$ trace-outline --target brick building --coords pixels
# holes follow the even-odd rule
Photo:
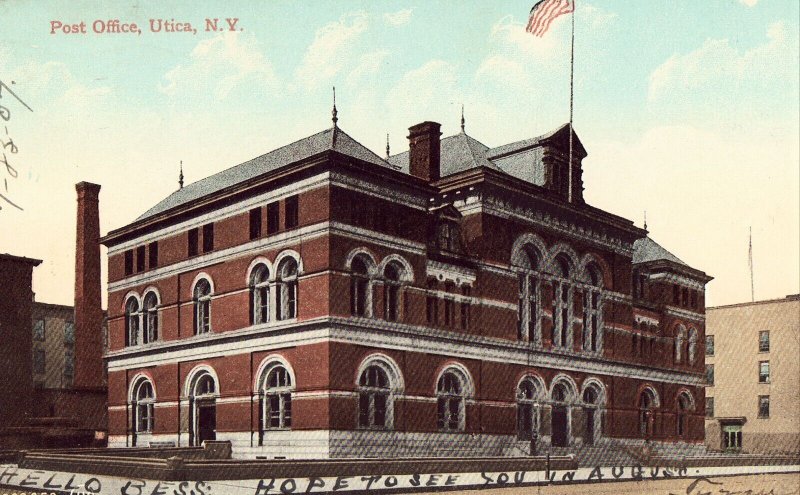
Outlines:
[[[528,452],[533,431],[539,449],[621,441],[704,442],[704,287],[710,277],[678,260],[627,220],[584,203],[581,162],[587,153],[568,125],[540,137],[490,149],[463,132],[441,140],[439,123],[426,122],[410,127],[410,152],[380,158],[337,127],[335,112],[333,127],[179,189],[131,223],[107,234],[101,241],[108,247],[109,445],[196,444],[208,439],[231,440],[236,457],[311,457],[520,455]],[[569,142],[574,141],[572,167],[568,167]]]

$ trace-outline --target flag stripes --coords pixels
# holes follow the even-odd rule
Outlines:
[[[541,37],[548,29],[553,20],[561,15],[573,12],[575,7],[574,0],[540,0],[531,9],[528,23],[526,27],[526,31],[536,36]]]

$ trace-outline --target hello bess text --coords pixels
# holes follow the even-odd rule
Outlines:
[[[83,35],[91,33],[98,34],[131,34],[142,35],[143,29],[139,24],[118,19],[97,19],[93,21],[80,21],[50,20],[50,35]],[[196,26],[190,22],[176,20],[172,19],[149,19],[144,28],[145,32],[160,33],[182,33],[197,34],[198,30]],[[242,29],[239,25],[239,18],[206,18],[202,24],[202,31],[207,32],[230,31],[241,31]]]

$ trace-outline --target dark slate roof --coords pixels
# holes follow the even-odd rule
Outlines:
[[[140,221],[186,203],[190,202],[244,181],[257,177],[265,172],[272,171],[322,152],[332,150],[383,167],[391,168],[390,164],[356,141],[341,129],[336,128],[336,138],[334,143],[334,128],[330,128],[313,135],[292,143],[188,185],[176,191],[137,218]]]
[[[497,166],[486,158],[488,147],[462,132],[456,135],[442,139],[440,143],[441,155],[441,165],[440,176],[445,177],[466,170],[483,166],[496,170],[501,170]],[[392,156],[387,159],[390,163],[408,174],[409,170],[409,152],[407,151]]]
[[[634,241],[633,264],[643,263],[660,260],[667,260],[685,266],[689,266],[649,237],[645,237]]]
[[[543,142],[548,140],[559,134],[568,132],[569,124],[565,124],[560,127],[550,132],[536,137],[515,142],[499,146],[491,149],[486,153],[486,157],[491,160],[493,158],[515,153],[522,150],[535,147]],[[586,152],[573,129],[573,134],[577,147],[585,153]]]

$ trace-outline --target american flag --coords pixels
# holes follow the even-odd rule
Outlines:
[[[574,0],[540,0],[531,9],[526,31],[540,37],[546,32],[554,19],[561,15],[573,12],[575,8]]]

